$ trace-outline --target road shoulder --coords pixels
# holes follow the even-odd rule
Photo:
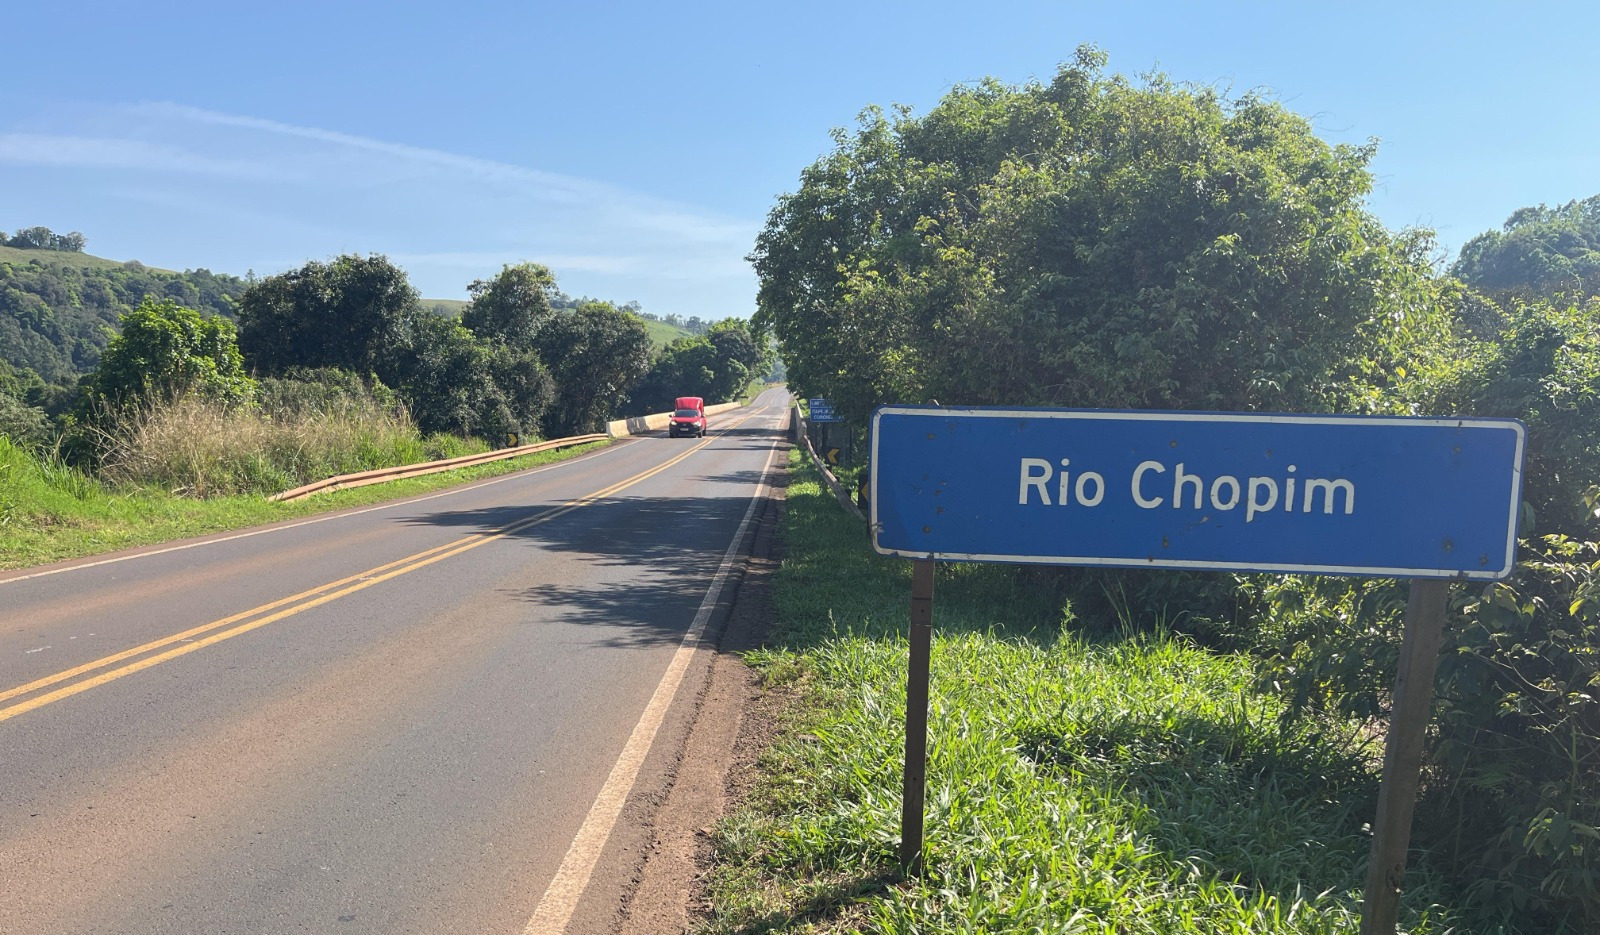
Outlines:
[[[772,617],[772,577],[782,556],[776,534],[788,483],[787,463],[774,465],[769,502],[764,507],[702,691],[697,700],[694,722],[683,747],[671,785],[654,816],[653,833],[645,859],[622,908],[621,935],[655,935],[687,931],[706,912],[703,876],[712,858],[712,831],[736,797],[741,780],[769,739],[773,722],[760,705],[759,676],[744,662],[741,653],[760,645]]]

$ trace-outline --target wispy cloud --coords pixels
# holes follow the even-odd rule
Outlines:
[[[150,172],[193,173],[233,178],[263,180],[283,178],[283,172],[266,163],[247,159],[207,157],[175,146],[138,140],[29,133],[0,133],[0,163],[61,168],[117,169]]]
[[[719,216],[596,181],[430,148],[413,146],[312,127],[299,126],[266,119],[222,113],[169,102],[148,102],[127,106],[126,111],[132,115],[238,129],[320,143],[338,149],[363,153],[392,168],[397,165],[426,168],[448,177],[515,192],[534,199],[604,209],[635,225],[700,242],[737,238],[751,242],[757,226],[747,222]]]
[[[492,275],[504,264],[530,260],[549,264],[569,292],[639,300],[662,311],[704,312],[708,306],[746,312],[754,295],[754,278],[744,260],[760,223],[586,178],[465,154],[169,102],[147,102],[72,109],[38,116],[25,127],[0,127],[0,165],[45,170],[32,177],[85,190],[102,191],[106,201],[131,204],[130,191],[145,208],[137,224],[192,236],[194,256],[177,262],[223,269],[251,267],[262,273],[274,269],[270,258],[297,254],[316,259],[344,252],[383,252],[403,266],[426,295],[460,295],[471,280]]]

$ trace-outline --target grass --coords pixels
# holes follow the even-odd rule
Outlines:
[[[113,488],[72,469],[37,459],[0,435],[0,569],[11,569],[241,528],[401,498],[570,458],[609,444],[601,442],[555,452],[545,452],[426,476],[330,493],[290,503],[272,503],[255,494],[201,500],[179,497],[155,487]]]
[[[786,553],[776,584],[777,622],[768,647],[748,657],[774,689],[796,693],[778,742],[764,753],[747,803],[718,826],[707,933],[809,932],[978,933],[1356,933],[1377,778],[1372,751],[1353,724],[1286,720],[1278,699],[1255,692],[1250,658],[1208,653],[1168,634],[1084,640],[1041,580],[1002,566],[941,566],[936,589],[924,875],[904,880],[897,870],[910,563],[872,554],[862,528],[821,489],[813,468],[796,459],[782,532]],[[1422,861],[1409,873],[1400,924],[1413,935],[1461,931],[1448,885]]]
[[[676,339],[691,336],[691,332],[659,320],[641,319],[649,336],[652,345],[658,349],[663,348]]]
[[[229,409],[219,403],[191,396],[155,407],[127,412],[103,433],[104,462],[98,475],[116,487],[158,487],[176,495],[200,498],[252,493],[270,494],[335,475],[478,453],[489,449],[482,441],[467,442],[446,433],[421,438],[402,407],[386,406],[370,398],[340,398],[270,411]]]

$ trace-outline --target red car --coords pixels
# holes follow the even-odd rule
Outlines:
[[[675,400],[675,409],[669,425],[669,437],[689,436],[702,438],[707,432],[707,421],[704,410],[703,397],[680,397]]]

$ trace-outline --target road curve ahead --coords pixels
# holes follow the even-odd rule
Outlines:
[[[747,407],[714,418],[707,439],[634,438],[571,461],[401,502],[201,542],[0,575],[0,933],[126,935],[261,933],[551,935],[565,928],[598,860],[636,769],[669,705],[704,620],[782,444],[787,395],[771,389]]]

